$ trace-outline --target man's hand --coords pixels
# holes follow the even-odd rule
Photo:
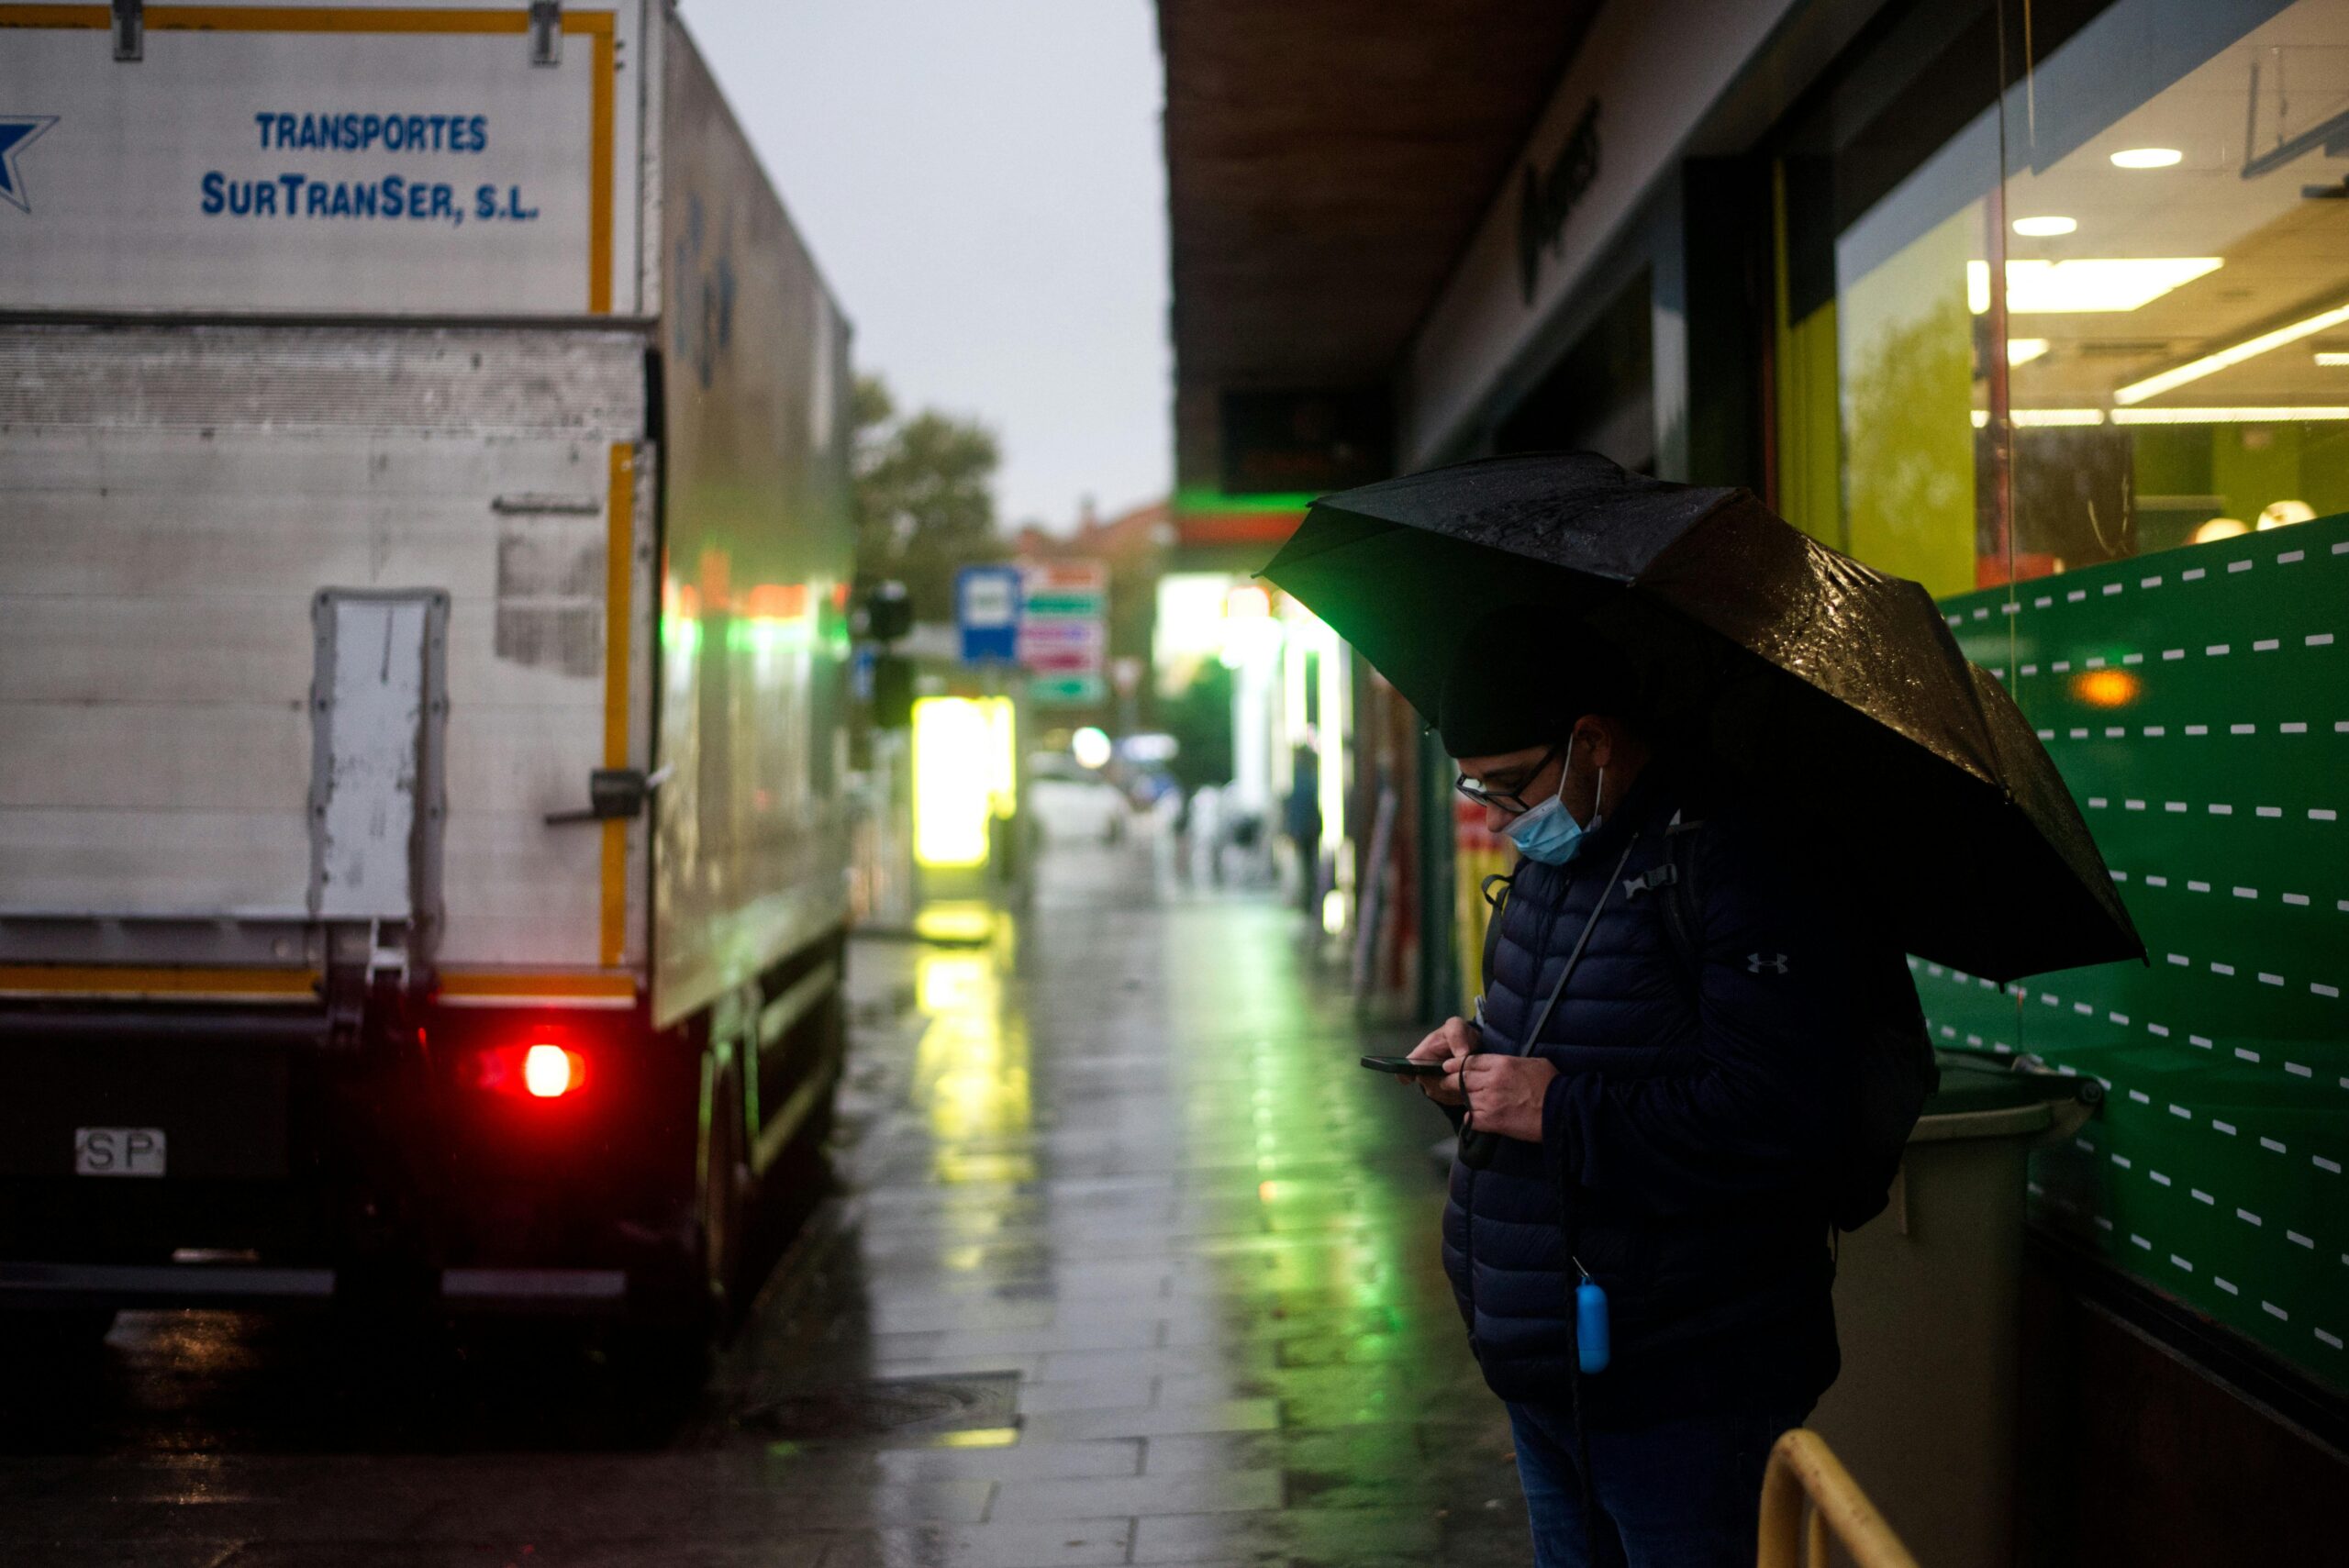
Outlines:
[[[1398,1081],[1415,1085],[1428,1098],[1439,1104],[1456,1106],[1465,1105],[1459,1089],[1459,1063],[1469,1057],[1477,1041],[1476,1027],[1455,1016],[1428,1036],[1408,1054],[1415,1062],[1435,1061],[1447,1062],[1447,1076],[1441,1078],[1398,1076]]]
[[[1543,1105],[1549,1084],[1557,1075],[1557,1069],[1545,1059],[1486,1053],[1471,1056],[1459,1064],[1457,1081],[1464,1090],[1475,1129],[1522,1141],[1539,1142],[1542,1139]]]

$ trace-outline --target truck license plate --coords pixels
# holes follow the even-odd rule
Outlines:
[[[84,1127],[75,1130],[75,1171],[78,1175],[160,1177],[165,1174],[167,1149],[164,1130],[159,1128]]]

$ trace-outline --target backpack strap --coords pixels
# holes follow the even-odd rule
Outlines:
[[[1502,916],[1513,888],[1513,873],[1492,873],[1480,882],[1480,894],[1489,908],[1482,948],[1478,982],[1478,1000],[1489,987],[1493,963],[1499,939]]]
[[[1687,820],[1677,811],[1664,830],[1664,856],[1642,874],[1625,883],[1626,895],[1635,898],[1643,895],[1654,895],[1664,926],[1665,952],[1686,994],[1694,998],[1700,989],[1702,975],[1702,899],[1697,863],[1697,836],[1706,826],[1702,819]]]

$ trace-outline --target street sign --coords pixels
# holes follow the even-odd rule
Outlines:
[[[1108,575],[1106,563],[1087,559],[1026,562],[1022,584],[1022,613],[1018,639],[1019,662],[1040,677],[1031,686],[1031,695],[1038,703],[1096,703],[1101,700],[1107,649],[1106,617]]]
[[[1044,621],[1030,622],[1022,628],[1021,639],[1030,649],[1064,649],[1085,647],[1098,648],[1105,640],[1105,629],[1102,622],[1097,619],[1075,619],[1063,621]]]
[[[1100,673],[1102,662],[1097,649],[1073,648],[1067,649],[1030,649],[1025,666],[1031,671],[1039,673],[1084,673],[1097,675]]]
[[[1076,559],[1031,562],[1026,564],[1027,582],[1034,588],[1042,592],[1084,591],[1099,595],[1107,593],[1108,577],[1107,564],[1097,560]]]
[[[955,600],[962,663],[1011,662],[1019,652],[1022,607],[1022,571],[1014,564],[964,566],[957,573]]]
[[[1030,688],[1030,699],[1040,706],[1097,706],[1105,700],[1106,684],[1099,673],[1057,673],[1033,675]]]
[[[1039,589],[1030,587],[1027,603],[1029,612],[1041,617],[1097,617],[1105,612],[1105,599],[1101,593],[1089,590]]]

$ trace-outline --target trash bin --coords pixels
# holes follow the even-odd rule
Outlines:
[[[2098,1096],[2095,1081],[2021,1071],[1944,1053],[1938,1091],[1926,1102],[1884,1214],[1840,1240],[1836,1292],[1842,1372],[1810,1419],[1919,1560],[1936,1568],[2010,1568],[2013,1559],[2021,1276],[2028,1152],[2036,1142],[2075,1130]]]

